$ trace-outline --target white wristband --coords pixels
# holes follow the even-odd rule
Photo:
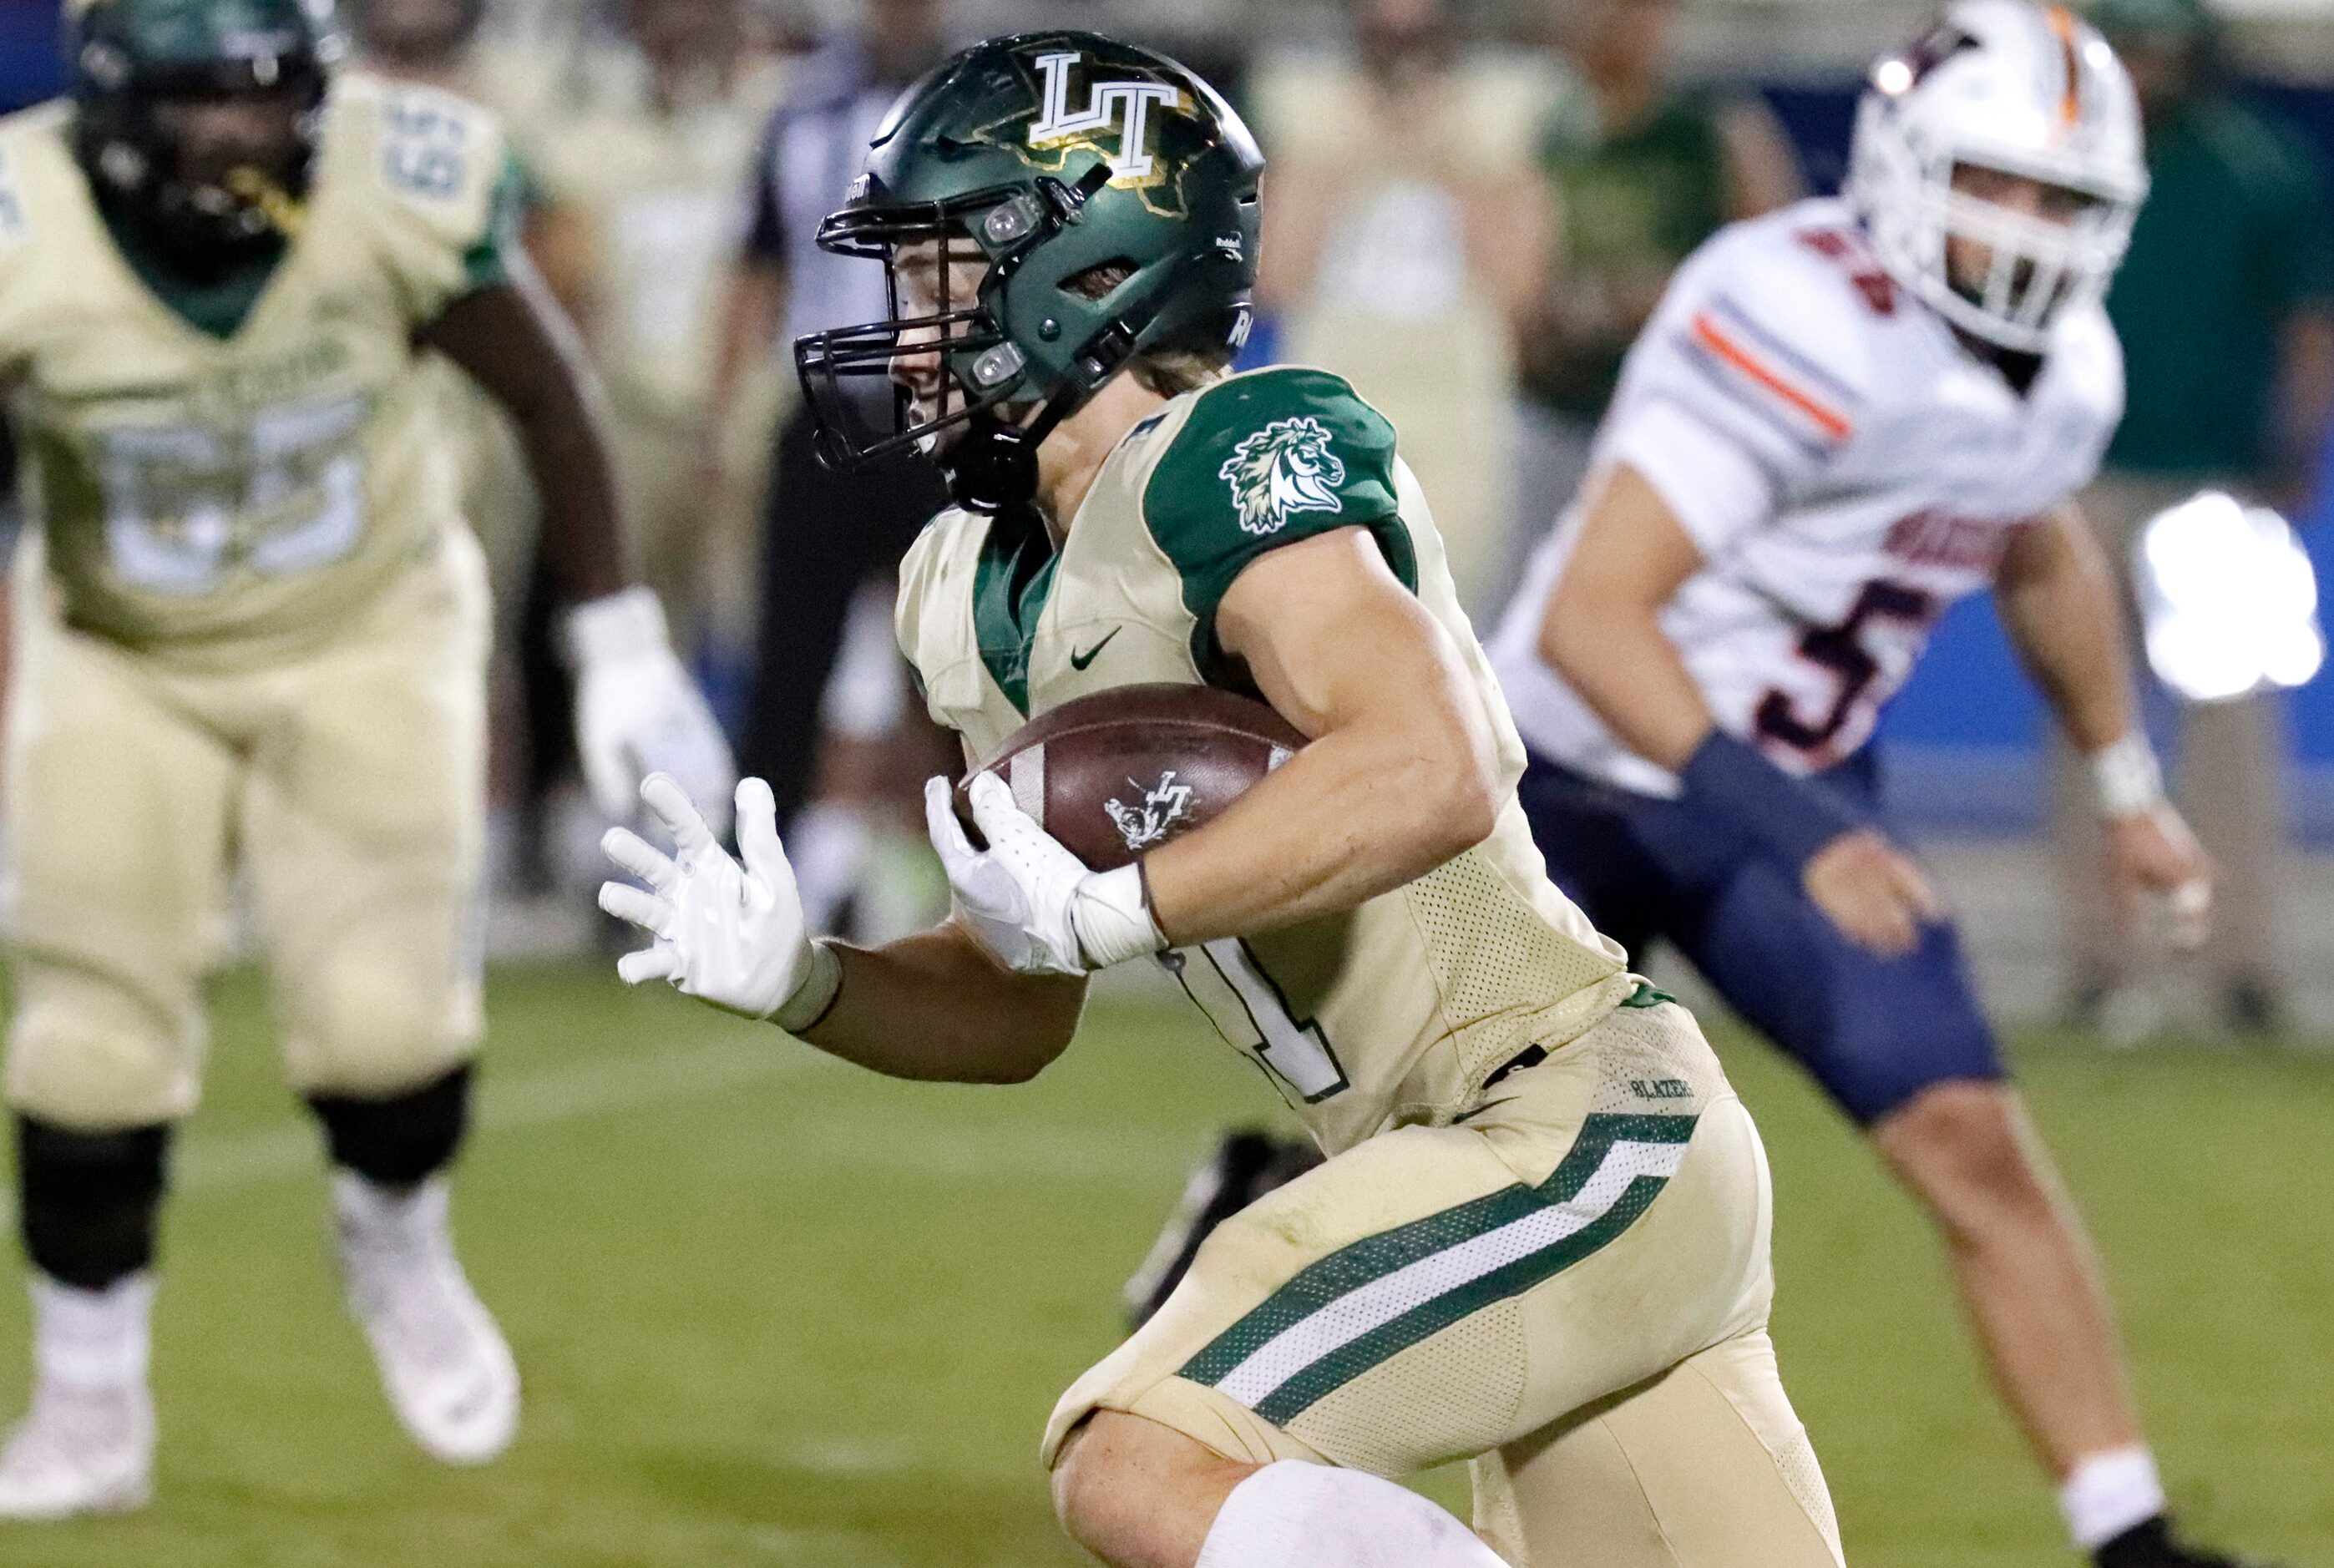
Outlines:
[[[2116,742],[2088,756],[2099,814],[2111,818],[2137,816],[2150,813],[2165,802],[2162,770],[2144,731],[2135,728]]]
[[[1087,967],[1099,971],[1124,959],[1156,954],[1167,945],[1149,906],[1139,864],[1086,876],[1077,886],[1069,914]]]
[[[816,1023],[831,1007],[843,982],[839,957],[829,941],[821,938],[810,943],[811,959],[804,977],[790,996],[768,1016],[770,1021],[786,1033],[797,1034]]]
[[[670,647],[666,618],[655,592],[645,585],[637,585],[575,606],[565,618],[563,640],[570,666],[580,669],[608,661],[621,661],[665,650]]]

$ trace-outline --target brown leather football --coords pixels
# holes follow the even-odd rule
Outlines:
[[[1209,822],[1304,745],[1306,738],[1267,704],[1206,687],[1162,683],[1120,687],[1062,705],[1025,725],[957,787],[958,813],[971,822],[968,787],[979,772],[996,773],[1012,788],[1018,804],[1089,867],[1101,871],[1126,865],[1158,845]]]

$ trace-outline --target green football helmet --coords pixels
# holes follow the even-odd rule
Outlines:
[[[891,317],[798,339],[796,361],[829,466],[852,469],[918,449],[940,461],[960,505],[988,512],[1020,503],[1034,486],[1037,445],[1139,352],[1163,349],[1233,350],[1246,338],[1259,235],[1261,154],[1236,111],[1200,77],[1167,57],[1083,31],[1054,31],[994,39],[957,54],[905,91],[881,126],[847,204],[822,225],[817,243],[836,254],[882,260],[891,282]],[[902,313],[902,255],[914,246],[939,278],[937,309],[911,317]],[[975,298],[950,298],[951,267],[931,265],[939,254],[986,263]],[[914,397],[902,366],[938,362],[940,394]]]
[[[71,0],[65,36],[74,76],[76,154],[101,199],[124,212],[155,240],[169,260],[198,274],[279,245],[296,226],[312,177],[329,70],[342,52],[331,0]],[[242,98],[263,99],[287,111],[277,135],[209,148],[192,145],[184,128],[182,108]]]

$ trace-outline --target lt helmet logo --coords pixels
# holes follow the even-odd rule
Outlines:
[[[1157,168],[1147,142],[1148,120],[1153,103],[1171,109],[1181,106],[1183,93],[1172,84],[1132,80],[1090,82],[1086,108],[1074,112],[1070,108],[1071,72],[1081,62],[1082,54],[1069,52],[1041,55],[1035,63],[1044,80],[1043,111],[1030,126],[1027,138],[1031,147],[1046,147],[1085,138],[1122,122],[1118,152],[1108,159],[1114,183],[1153,178]]]

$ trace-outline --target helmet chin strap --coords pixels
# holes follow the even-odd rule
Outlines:
[[[1085,405],[1124,365],[1133,351],[1134,338],[1121,323],[1114,323],[1097,333],[1079,358],[1076,370],[1025,426],[998,418],[995,408],[978,409],[941,459],[953,501],[967,511],[991,515],[1027,505],[1033,500],[1038,476],[1037,452],[1044,440],[1064,419]]]
[[[991,515],[1025,506],[1033,500],[1037,478],[1037,448],[1057,419],[1026,428],[999,420],[992,411],[985,409],[972,415],[962,432],[948,446],[941,461],[952,501],[969,512]]]

